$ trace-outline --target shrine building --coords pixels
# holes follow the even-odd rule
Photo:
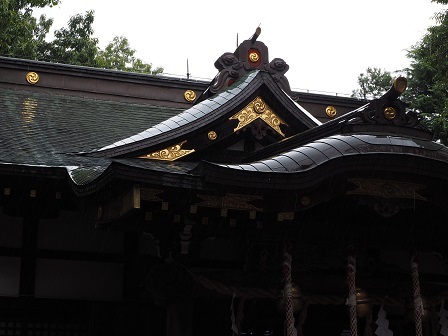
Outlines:
[[[421,116],[410,109],[401,97],[408,83],[400,76],[381,97],[368,101],[345,97],[293,91],[287,78],[288,64],[281,58],[270,59],[267,46],[258,39],[259,30],[251,39],[243,41],[234,52],[225,52],[214,62],[218,75],[210,82],[0,57],[0,335],[43,336],[115,336],[280,335],[448,335],[448,311],[443,307],[448,295],[448,148],[433,139],[433,134],[421,124]]]

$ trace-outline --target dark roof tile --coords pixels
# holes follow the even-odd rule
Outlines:
[[[58,166],[71,165],[72,156],[61,156],[58,154],[88,151],[121,140],[125,136],[133,136],[177,114],[181,111],[175,108],[115,102],[79,97],[58,95],[40,92],[8,89],[1,88],[0,93],[0,123],[2,127],[0,135],[0,143],[2,147],[0,154],[0,162],[19,164],[54,165]],[[138,135],[133,139],[139,139]],[[163,125],[165,131],[167,126]]]

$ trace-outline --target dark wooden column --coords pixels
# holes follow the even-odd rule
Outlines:
[[[28,211],[23,217],[22,241],[21,256],[20,277],[19,296],[34,296],[35,285],[36,265],[37,244],[38,230],[38,224],[39,222],[38,217],[35,211]]]

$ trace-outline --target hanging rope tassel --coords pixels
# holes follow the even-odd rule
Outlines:
[[[286,250],[284,254],[283,269],[283,273],[285,285],[284,290],[284,294],[286,306],[286,336],[295,336],[294,320],[293,309],[293,292],[292,288],[293,284],[292,285],[291,267],[292,257]]]
[[[419,275],[418,270],[418,264],[414,260],[414,256],[411,259],[411,271],[412,275],[413,293],[414,304],[415,324],[416,336],[422,336],[422,316],[424,312],[423,307],[423,303],[422,298],[420,292]]]
[[[350,323],[350,336],[357,336],[358,332],[357,331],[357,321],[356,304],[357,306],[356,299],[356,261],[354,256],[350,255],[348,258],[347,273],[347,280],[349,291],[348,297],[346,303],[349,307]]]

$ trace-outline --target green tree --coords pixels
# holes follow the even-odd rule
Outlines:
[[[409,50],[408,56],[411,60],[411,64],[409,69],[407,69],[408,87],[405,97],[416,111],[420,112],[424,124],[434,131],[435,137],[444,143],[448,145],[448,18],[447,9],[436,15],[437,21],[436,25],[428,28],[427,32],[421,40]],[[448,0],[432,0],[441,4],[448,4]]]
[[[47,45],[45,38],[53,22],[53,19],[47,19],[44,14],[37,20],[32,14],[34,8],[51,7],[60,3],[60,0],[0,0],[0,54],[10,56],[34,59],[41,58],[41,54],[46,49]]]
[[[69,64],[95,67],[97,66],[96,57],[98,53],[98,39],[93,37],[94,29],[93,31],[94,11],[87,11],[85,15],[79,14],[73,16],[69,19],[68,26],[55,31],[54,35],[55,39],[49,44],[48,56],[50,60]]]
[[[38,19],[32,15],[34,8],[52,7],[62,2],[60,0],[0,0],[0,55],[62,63],[145,73],[152,74],[159,74],[163,72],[163,68],[159,67],[155,68],[150,64],[134,56],[136,51],[130,47],[128,40],[124,37],[117,37],[102,50],[98,47],[99,41],[94,36],[93,24],[94,20],[94,11],[89,11],[84,14],[78,14],[71,17],[67,26],[55,31],[53,41],[47,42],[47,36],[53,23],[53,19],[47,19],[44,14]]]
[[[393,81],[392,76],[390,72],[379,68],[372,68],[369,67],[366,69],[366,73],[361,73],[357,78],[359,89],[353,90],[352,97],[355,97],[363,99],[372,99],[380,97],[383,94],[389,89]]]
[[[146,63],[140,59],[135,57],[136,50],[132,49],[127,38],[122,36],[116,36],[105,48],[104,50],[99,50],[98,55],[96,60],[98,65],[103,68],[134,72],[138,72],[152,74],[159,74],[163,72],[163,68],[159,67],[153,69],[152,64]]]

